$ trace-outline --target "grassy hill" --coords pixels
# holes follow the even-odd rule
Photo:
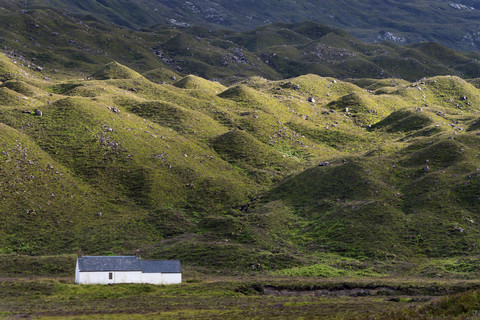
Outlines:
[[[480,93],[475,79],[469,82],[454,76],[437,76],[414,82],[396,79],[357,79],[349,82],[311,74],[275,81],[251,77],[229,86],[190,75],[159,84],[117,62],[109,62],[81,78],[63,78],[58,74],[33,69],[1,54],[0,112],[1,148],[0,185],[1,191],[0,216],[4,226],[0,232],[0,253],[38,255],[76,252],[81,247],[86,254],[128,254],[140,248],[146,257],[180,258],[185,264],[206,270],[213,266],[221,272],[245,271],[252,268],[298,274],[322,274],[327,269],[314,266],[328,264],[331,272],[339,259],[375,259],[379,260],[438,259],[478,255],[478,167],[478,128]]]
[[[2,4],[5,8],[30,9],[54,7],[65,12],[72,12],[79,15],[89,15],[93,18],[110,21],[123,26],[139,29],[159,24],[174,26],[200,25],[215,29],[248,30],[277,22],[296,23],[309,20],[345,29],[364,41],[375,42],[385,40],[401,43],[407,43],[423,41],[435,41],[452,48],[468,51],[478,49],[479,41],[477,31],[480,8],[475,0],[466,0],[461,2],[424,0],[407,2],[398,0],[390,1],[318,1],[299,0],[295,2],[280,0],[274,3],[265,0],[257,1],[253,6],[251,1],[243,0],[236,1],[214,0],[204,0],[192,2],[148,0],[139,1],[111,0],[81,2],[69,0],[31,0],[24,2],[18,2],[3,0]]]
[[[425,42],[402,46],[384,42],[372,44],[364,43],[342,30],[312,22],[270,24],[251,31],[238,32],[221,30],[212,30],[202,27],[172,27],[161,25],[135,30],[102,21],[90,15],[76,15],[57,8],[36,6],[24,11],[7,1],[0,11],[0,46],[19,65],[24,65],[32,72],[43,73],[49,78],[61,80],[71,77],[105,79],[103,73],[108,72],[116,78],[131,77],[114,65],[109,65],[102,71],[99,67],[115,61],[130,68],[157,83],[172,83],[189,74],[212,80],[220,81],[225,84],[232,84],[246,78],[258,76],[273,80],[295,77],[309,73],[341,79],[354,78],[399,78],[415,81],[424,77],[440,75],[455,75],[465,78],[480,78],[479,53],[465,53],[452,50],[432,42]]]

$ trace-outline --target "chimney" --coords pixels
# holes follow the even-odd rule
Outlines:
[[[83,256],[82,250],[80,248],[77,253],[77,257],[80,258],[84,257]]]
[[[140,250],[136,250],[136,257],[137,259],[141,259],[140,254]]]

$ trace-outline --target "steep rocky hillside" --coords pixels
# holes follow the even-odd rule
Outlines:
[[[22,1],[2,0],[3,5],[7,7],[14,6],[21,9],[29,9],[48,6],[80,14],[87,14],[125,26],[135,28],[150,27],[156,24],[167,24],[173,26],[199,25],[214,28],[240,30],[248,30],[276,22],[298,23],[306,20],[310,20],[345,29],[364,41],[373,42],[387,40],[399,43],[408,43],[422,41],[435,41],[452,48],[468,51],[478,49],[480,44],[479,31],[480,5],[474,0],[451,1],[447,0],[438,0],[402,1],[398,0],[386,1],[372,0],[368,1],[324,0],[298,0],[294,2],[286,0],[273,1],[261,0],[257,1],[245,0],[230,1],[222,0],[183,1],[173,0],[138,0],[130,1],[120,0],[84,1],[62,0],[34,0]]]
[[[2,54],[0,58],[0,159],[0,218],[4,227],[0,230],[0,253],[49,254],[75,252],[80,247],[87,253],[128,253],[139,248],[149,257],[181,258],[186,264],[232,271],[250,268],[283,269],[317,263],[325,253],[361,258],[455,257],[479,254],[479,145],[478,141],[480,93],[475,80],[469,83],[455,76],[437,76],[412,83],[395,79],[363,79],[347,82],[310,74],[275,82],[256,76],[227,86],[192,75],[181,78],[170,84],[152,82],[143,75],[116,62],[100,66],[86,78],[46,77],[46,70],[32,70]]]

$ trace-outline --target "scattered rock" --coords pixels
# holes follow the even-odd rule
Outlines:
[[[429,172],[430,170],[429,166],[427,165],[425,166],[424,166],[422,170],[425,172]]]
[[[315,103],[315,101],[316,101],[314,97],[308,97],[307,101],[308,99],[308,102]]]
[[[37,109],[35,109],[35,115],[38,116],[43,116],[43,112],[41,110]]]
[[[320,168],[321,167],[324,166],[328,166],[330,163],[327,161],[326,161],[319,163]]]

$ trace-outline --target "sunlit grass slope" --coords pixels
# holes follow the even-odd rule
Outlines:
[[[193,75],[159,84],[116,62],[101,66],[88,77],[54,80],[14,64],[5,56],[2,61],[15,76],[0,82],[1,153],[0,180],[0,217],[6,227],[0,230],[0,252],[8,254],[51,254],[76,252],[80,247],[88,254],[128,254],[139,248],[146,257],[180,258],[188,264],[207,271],[212,265],[223,272],[249,270],[281,270],[284,275],[292,272],[321,273],[335,265],[322,255],[329,253],[334,261],[346,255],[354,259],[408,259],[412,257],[444,258],[478,254],[478,194],[480,91],[473,85],[455,76],[439,76],[418,81],[360,79],[348,82],[310,74],[278,81],[255,77],[227,86]],[[376,273],[365,267],[364,273]]]

